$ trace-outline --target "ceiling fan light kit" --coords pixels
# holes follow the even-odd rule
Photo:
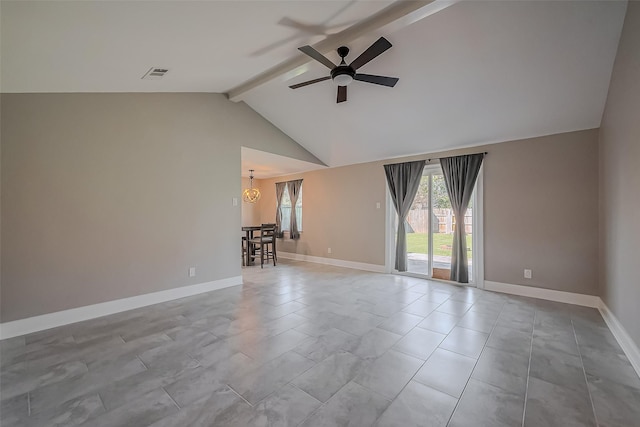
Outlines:
[[[332,69],[330,75],[333,82],[338,86],[346,86],[351,83],[354,79],[356,73],[354,69],[346,64],[344,59],[348,54],[350,49],[345,46],[337,48],[337,51],[342,60],[341,61],[340,65]]]
[[[331,78],[336,86],[346,86],[350,84],[353,80],[353,76],[349,74],[345,73],[346,74],[339,74]]]
[[[391,43],[382,36],[349,65],[346,64],[345,59],[349,52],[349,48],[343,45],[337,49],[338,54],[341,58],[340,64],[336,66],[327,58],[319,52],[310,46],[304,46],[299,48],[299,50],[324,65],[331,70],[330,75],[289,86],[292,89],[296,89],[323,81],[331,79],[338,88],[337,97],[337,103],[345,102],[347,99],[347,86],[355,80],[390,87],[394,87],[399,80],[399,78],[356,73],[355,71],[387,50],[392,47]]]

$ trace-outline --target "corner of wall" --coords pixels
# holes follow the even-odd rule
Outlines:
[[[640,226],[634,213],[640,211],[640,199],[637,188],[640,178],[640,146],[636,143],[640,137],[640,127],[636,113],[640,107],[640,84],[637,77],[640,72],[640,2],[628,2],[627,7],[602,118],[598,141],[599,165],[598,171],[599,175],[599,270],[598,291],[603,302],[636,344],[640,343],[640,315],[637,309],[637,303],[640,298],[640,288],[638,284],[635,251],[637,237],[640,233]]]

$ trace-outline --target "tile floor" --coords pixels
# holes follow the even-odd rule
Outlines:
[[[1,395],[0,418],[2,426],[328,426],[564,426],[640,426],[640,380],[595,309],[509,296],[422,280],[283,260],[277,267],[244,268],[245,285],[63,327],[1,342]]]

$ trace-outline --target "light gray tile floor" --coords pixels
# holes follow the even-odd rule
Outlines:
[[[596,309],[505,295],[402,276],[386,275],[285,260],[274,266],[243,268],[244,285],[1,341],[0,342],[0,423],[3,427],[24,426],[373,426],[613,426],[628,427],[640,426],[640,380]]]

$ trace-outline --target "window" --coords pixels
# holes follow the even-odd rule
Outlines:
[[[291,201],[289,195],[288,189],[286,186],[284,192],[282,199],[281,209],[282,215],[282,231],[289,231],[290,225],[291,205]],[[302,214],[302,207],[303,191],[301,187],[299,196],[295,207],[296,211],[297,222],[299,231],[303,231]]]

